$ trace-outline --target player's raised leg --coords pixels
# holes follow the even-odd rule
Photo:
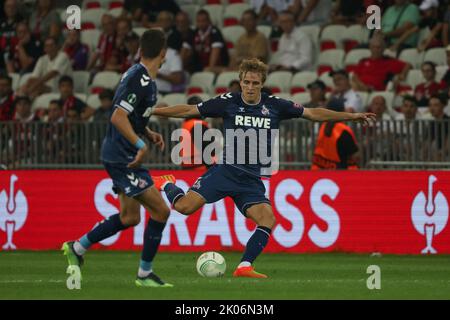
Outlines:
[[[246,248],[240,263],[233,274],[234,277],[268,278],[266,275],[256,272],[253,267],[252,264],[255,260],[262,252],[267,244],[271,233],[271,231],[275,224],[275,218],[270,204],[266,203],[259,203],[248,208],[246,212],[248,218],[252,219],[257,225],[257,227],[254,233],[247,242]]]
[[[152,264],[160,244],[163,231],[170,214],[170,210],[167,206],[158,190],[154,187],[150,187],[135,198],[150,212],[150,217],[144,232],[144,237],[143,246],[136,284],[137,286],[148,287],[172,287],[173,285],[164,282],[152,271]]]
[[[174,175],[166,175],[164,176],[152,177],[155,183],[156,188],[165,192],[168,199],[174,208],[176,210],[182,214],[189,215],[193,213],[203,206],[206,202],[205,198],[196,192],[190,191],[186,194],[182,189],[175,185],[176,181]]]

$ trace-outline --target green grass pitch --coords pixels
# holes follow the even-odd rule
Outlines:
[[[269,279],[256,279],[232,278],[231,274],[239,261],[241,253],[223,252],[227,265],[227,272],[223,278],[203,278],[198,275],[195,268],[195,262],[200,253],[159,253],[154,264],[154,271],[167,281],[174,284],[175,288],[162,288],[152,289],[135,287],[134,281],[139,259],[139,252],[90,251],[86,256],[86,263],[82,270],[83,278],[81,290],[68,290],[66,286],[66,260],[61,252],[54,251],[36,252],[21,251],[17,252],[0,252],[0,299],[450,299],[450,256],[403,256],[385,255],[378,257],[363,255],[334,253],[318,254],[264,254],[259,257],[255,265],[257,270],[270,275]],[[381,269],[381,290],[367,290],[366,281],[369,276],[366,269],[370,265],[378,265]]]

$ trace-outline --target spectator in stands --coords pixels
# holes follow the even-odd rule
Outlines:
[[[6,53],[10,52],[16,44],[17,40],[16,31],[17,23],[23,20],[24,18],[20,12],[17,0],[5,0],[3,6],[3,10],[4,16],[0,20],[0,51],[5,54],[1,54],[0,63],[0,70],[6,69],[5,57]]]
[[[386,99],[382,96],[380,95],[376,95],[378,96],[373,97],[370,104],[368,109],[372,112],[376,114],[376,117],[378,121],[383,120],[392,120],[392,118],[387,111]]]
[[[6,65],[8,73],[18,73],[22,75],[26,73],[32,72],[38,59],[42,54],[42,43],[32,35],[29,29],[29,27],[26,21],[22,21],[16,25],[17,42],[11,49],[9,53],[5,52],[6,58]]]
[[[113,105],[113,101],[114,93],[113,91],[109,89],[105,89],[99,94],[99,98],[101,103],[99,108],[96,109],[94,114],[93,121],[102,121],[106,122],[109,121]]]
[[[416,25],[409,29],[404,33],[394,42],[390,48],[392,51],[396,52],[401,49],[405,41],[415,34],[419,34],[422,29],[428,29],[430,30],[429,34],[426,39],[423,39],[421,43],[418,44],[418,48],[419,52],[425,51],[426,49],[435,47],[439,47],[443,46],[443,23],[439,21],[438,16],[438,7],[439,3],[438,0],[424,0],[420,6],[423,16],[418,25]]]
[[[143,1],[142,8],[143,13],[142,18],[142,25],[145,27],[154,27],[158,25],[156,23],[158,14],[163,11],[167,11],[171,13],[175,16],[180,10],[180,8],[177,3],[173,0],[147,0]]]
[[[38,0],[36,7],[33,11],[30,17],[29,23],[30,29],[35,37],[43,41],[50,37],[52,37],[57,40],[58,44],[62,37],[62,31],[61,33],[62,26],[60,18],[57,12],[54,8],[54,4],[52,0]]]
[[[185,80],[182,63],[181,59],[177,51],[171,48],[167,48],[165,59],[165,61],[159,70],[157,76],[156,83],[159,93],[164,94],[172,93],[177,92],[184,92],[185,86]]]
[[[73,79],[69,76],[62,76],[59,81],[59,86],[60,100],[63,107],[63,113],[65,118],[70,110],[75,110],[78,115],[82,120],[86,120],[90,118],[94,113],[94,109],[90,107],[85,103],[74,95],[74,86]]]
[[[60,100],[51,100],[48,107],[47,120],[47,122],[51,124],[62,123],[64,122],[64,116],[63,107]]]
[[[447,104],[447,99],[442,95],[434,95],[430,97],[429,102],[428,108],[433,120],[437,120],[431,122],[426,136],[431,143],[430,148],[431,147],[434,160],[442,160],[443,157],[448,149],[449,127],[449,121],[450,117],[444,113],[444,109]],[[426,143],[424,147],[429,147]]]
[[[45,56],[40,57],[34,69],[31,77],[24,86],[20,87],[20,92],[33,98],[43,93],[50,92],[56,88],[57,88],[57,80],[59,76],[67,75],[71,75],[72,69],[70,61],[66,54],[58,47],[57,42],[55,38],[47,38],[44,45]]]
[[[132,33],[132,28],[130,20],[126,18],[120,18],[115,21],[116,29],[114,41],[114,45],[111,53],[106,62],[104,69],[106,71],[121,72],[123,64],[128,54],[126,47],[125,41],[126,37]]]
[[[132,21],[133,26],[141,26],[143,12],[142,10],[143,4],[143,0],[125,0],[123,3],[124,12],[123,16],[126,17]]]
[[[283,32],[283,34],[279,42],[277,58],[274,64],[270,66],[272,71],[277,70],[286,70],[294,72],[310,69],[313,58],[313,50],[312,43],[308,35],[295,27],[295,22],[294,15],[288,11],[283,11],[279,17],[279,23]]]
[[[179,52],[181,50],[183,42],[182,36],[175,26],[174,14],[168,11],[162,11],[157,15],[156,25],[164,30],[167,40],[167,46]]]
[[[95,53],[92,56],[87,68],[88,70],[99,71],[104,70],[106,64],[112,56],[114,52],[116,42],[115,41],[116,34],[115,25],[115,21],[114,17],[108,14],[104,14],[101,20],[102,30]]]
[[[337,0],[331,13],[331,24],[345,25],[348,26],[354,24],[362,24],[365,20],[365,13],[364,0]]]
[[[320,80],[317,80],[307,85],[307,89],[309,90],[310,100],[309,102],[304,105],[304,107],[309,108],[323,107],[325,106],[327,102],[326,95],[326,86],[324,82]]]
[[[32,104],[30,98],[25,96],[20,96],[15,99],[15,115],[14,120],[19,122],[22,123],[28,123],[36,121],[40,120],[36,113],[32,112]]]
[[[401,113],[397,114],[396,116],[396,120],[400,120],[413,121],[421,118],[420,113],[418,113],[417,102],[415,98],[412,96],[408,95],[403,97],[403,102],[401,108]]]
[[[407,32],[419,25],[420,19],[420,15],[419,8],[408,0],[395,0],[393,5],[389,6],[383,15],[381,21],[382,26],[381,33],[386,39],[388,46],[392,45]],[[398,46],[400,51],[404,48],[411,48],[417,46],[418,36],[418,32],[410,35]]]
[[[175,24],[176,28],[181,35],[182,39],[182,47],[180,51],[180,56],[182,60],[183,64],[183,69],[190,73],[194,72],[194,64],[193,59],[194,57],[192,47],[192,41],[194,38],[195,31],[191,28],[189,15],[185,11],[180,11],[175,18]]]
[[[14,117],[14,93],[12,89],[12,79],[6,74],[1,73],[0,76],[0,121],[11,121]]]
[[[128,35],[125,39],[125,46],[128,53],[127,57],[123,61],[121,69],[121,73],[123,73],[127,70],[133,65],[139,62],[140,57],[140,53],[139,49],[140,43],[139,44],[140,39],[138,35],[136,33],[132,32],[132,33]]]
[[[414,91],[414,94],[417,101],[417,106],[427,106],[429,98],[433,95],[444,89],[443,84],[436,81],[436,65],[432,62],[427,61],[422,64],[421,69],[425,82],[417,85]]]
[[[87,66],[89,55],[89,47],[85,44],[81,43],[80,38],[80,30],[73,29],[68,31],[66,36],[66,40],[63,46],[63,50],[68,56],[71,62],[72,68],[74,70],[85,70]]]
[[[212,25],[209,13],[205,10],[202,9],[197,12],[196,23],[197,27],[195,31],[194,36],[189,45],[191,50],[193,50],[195,56],[194,59],[194,71],[205,71],[220,72],[229,65],[229,56],[225,41],[219,29]]]
[[[294,11],[299,12],[297,19],[297,24],[302,25],[322,25],[326,23],[330,20],[331,11],[332,7],[332,0],[295,0]]]
[[[269,43],[265,35],[257,30],[257,16],[254,10],[247,10],[242,14],[241,23],[246,32],[237,40],[235,47],[235,55],[232,57],[231,68],[237,70],[242,60],[252,58],[257,58],[266,63],[267,63],[269,55]]]
[[[353,83],[353,88],[357,91],[384,91],[388,82],[394,79],[394,76],[397,75],[395,82],[398,83],[405,80],[408,72],[412,66],[398,59],[383,55],[385,47],[385,43],[383,39],[380,35],[376,35],[369,41],[369,48],[371,52],[371,56],[359,61],[354,70]]]
[[[353,90],[351,86],[349,77],[348,73],[344,70],[337,70],[329,73],[333,78],[333,82],[335,87],[330,99],[331,100],[342,100],[344,103],[344,107],[346,112],[364,112],[364,106],[361,98],[358,93]]]
[[[237,93],[241,92],[240,81],[238,80],[231,80],[228,86],[228,90],[226,91],[233,93]]]

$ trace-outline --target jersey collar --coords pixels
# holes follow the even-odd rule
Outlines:
[[[256,106],[260,104],[262,97],[261,93],[260,96],[260,97],[257,103],[252,104],[247,102],[243,97],[243,95],[241,92],[240,97],[241,95],[241,99],[244,103],[245,104],[251,106]]]

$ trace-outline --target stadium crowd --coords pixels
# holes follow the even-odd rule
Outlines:
[[[408,121],[415,119],[441,120],[449,118],[450,68],[450,45],[449,41],[450,7],[445,0],[276,0],[87,0],[81,1],[81,30],[68,30],[65,23],[67,17],[66,8],[58,7],[58,2],[50,0],[25,1],[15,0],[0,0],[0,121],[59,123],[83,121],[104,121],[108,119],[115,87],[125,71],[139,60],[139,36],[149,27],[160,27],[166,32],[168,40],[166,60],[156,79],[160,106],[186,102],[189,97],[195,95],[204,100],[230,90],[239,90],[238,67],[242,59],[256,57],[269,64],[270,70],[265,89],[273,94],[313,107],[341,104],[349,112],[374,111],[381,120],[400,119]],[[374,3],[382,9],[381,30],[368,30],[366,8]],[[444,137],[448,137],[448,125],[444,127]]]

